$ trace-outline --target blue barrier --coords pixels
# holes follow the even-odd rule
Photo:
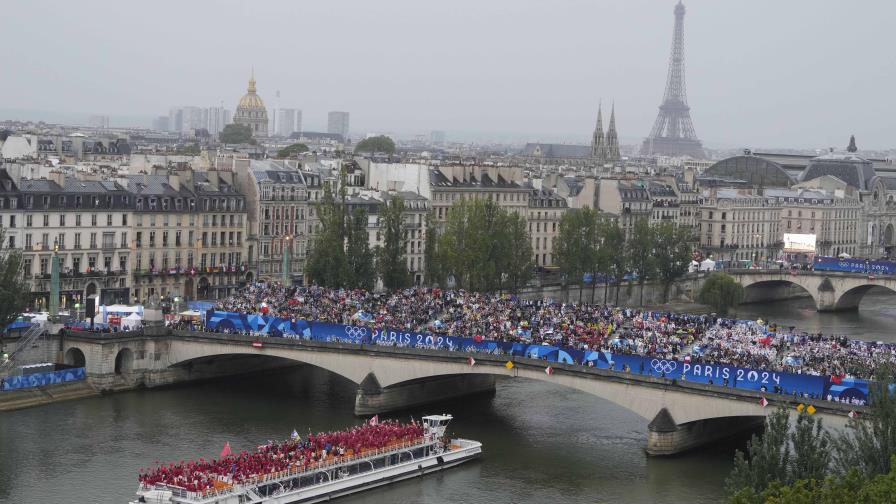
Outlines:
[[[85,368],[73,368],[56,371],[30,374],[18,376],[9,376],[4,379],[0,390],[7,391],[24,389],[76,381],[84,380],[86,376]]]
[[[270,316],[209,311],[207,326],[213,330],[231,329],[240,332],[255,332],[272,335],[299,335],[315,341],[391,345],[413,348],[429,348],[468,352],[481,352],[504,355],[540,359],[547,362],[573,364],[620,371],[627,365],[631,373],[719,386],[810,397],[822,399],[867,401],[869,381],[857,379],[844,379],[834,383],[830,376],[820,376],[737,367],[730,365],[679,360],[548,345],[506,342],[424,333],[409,332],[396,329],[383,329],[318,322],[300,321]]]

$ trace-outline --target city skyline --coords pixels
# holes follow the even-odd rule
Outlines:
[[[648,135],[666,74],[673,2],[565,2],[547,9],[533,2],[511,10],[504,3],[422,6],[396,0],[377,7],[351,2],[322,5],[266,2],[248,7],[231,2],[213,10],[188,4],[176,19],[163,4],[139,26],[109,24],[100,7],[80,24],[45,19],[47,29],[29,54],[54,53],[78,66],[50,67],[44,59],[19,57],[6,62],[5,74],[16,77],[0,82],[0,119],[38,119],[39,111],[62,117],[110,116],[113,128],[129,120],[144,126],[176,105],[235,107],[254,65],[259,95],[271,103],[280,90],[279,107],[303,109],[305,129],[325,131],[328,110],[351,111],[353,132],[393,131],[404,135],[440,129],[459,139],[588,141],[599,101],[615,99],[622,143],[636,143]],[[732,5],[693,0],[687,2],[688,97],[703,140],[710,147],[840,147],[849,134],[855,134],[862,148],[884,149],[896,146],[889,138],[886,118],[896,111],[879,83],[896,74],[877,38],[896,7],[879,1],[858,13],[833,2],[756,3]],[[252,43],[242,43],[245,37],[202,38],[186,27],[200,16],[211,16],[212,25],[246,25]],[[288,27],[297,22],[302,27],[301,46],[318,47],[307,63],[284,65],[277,47],[286,51],[294,39]],[[10,4],[8,18],[30,18],[51,7],[63,20],[81,16],[74,5],[51,2],[52,7]],[[11,25],[0,36],[10,44],[27,35]],[[336,21],[352,36],[336,38],[329,36]],[[192,43],[205,56],[197,60],[193,51],[176,50]],[[84,53],[105,52],[109,58],[83,58]],[[451,36],[462,22],[464,39]],[[173,56],[151,57],[170,48]],[[128,35],[128,44],[109,44]],[[413,60],[415,72],[401,70]],[[864,30],[844,30],[842,26],[859,26]],[[58,86],[60,74],[66,78],[66,86]]]

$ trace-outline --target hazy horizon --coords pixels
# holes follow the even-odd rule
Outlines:
[[[327,110],[345,110],[351,113],[351,133],[386,132],[406,136],[444,129],[451,139],[472,133],[486,140],[588,141],[599,103],[603,102],[605,127],[612,102],[616,104],[618,129],[623,142],[635,142],[648,134],[663,95],[672,31],[674,1],[641,0],[540,2],[500,0],[477,2],[466,0],[435,4],[407,0],[304,2],[271,1],[198,4],[165,0],[137,8],[104,0],[87,4],[52,0],[6,3],[0,38],[9,49],[0,86],[0,119],[40,119],[13,116],[17,113],[74,117],[98,114],[145,123],[174,106],[224,106],[233,111],[254,66],[260,96],[269,108],[302,108],[304,130],[325,130]],[[688,97],[696,133],[707,146],[804,148],[843,147],[852,133],[862,149],[896,148],[887,128],[896,109],[885,85],[896,75],[896,66],[881,40],[896,12],[896,4],[877,1],[855,5],[832,1],[737,2],[686,1],[685,33]]]

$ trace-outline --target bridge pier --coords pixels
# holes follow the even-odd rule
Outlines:
[[[361,383],[357,392],[355,404],[355,415],[364,416],[406,409],[469,395],[487,393],[495,394],[495,375],[481,374],[444,375],[404,382],[386,387],[381,387],[375,375],[371,372]]]
[[[694,421],[679,425],[674,420],[666,408],[663,408],[651,422],[648,426],[647,454],[653,456],[663,456],[674,455],[708,444],[717,440],[736,435],[746,431],[757,430],[763,426],[765,417],[757,416],[718,417]]]

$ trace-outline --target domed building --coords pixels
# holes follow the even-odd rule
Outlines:
[[[253,72],[249,82],[247,92],[240,100],[232,121],[236,124],[248,125],[252,131],[254,137],[268,137],[268,117],[266,108],[262,99],[256,92],[256,83]]]

